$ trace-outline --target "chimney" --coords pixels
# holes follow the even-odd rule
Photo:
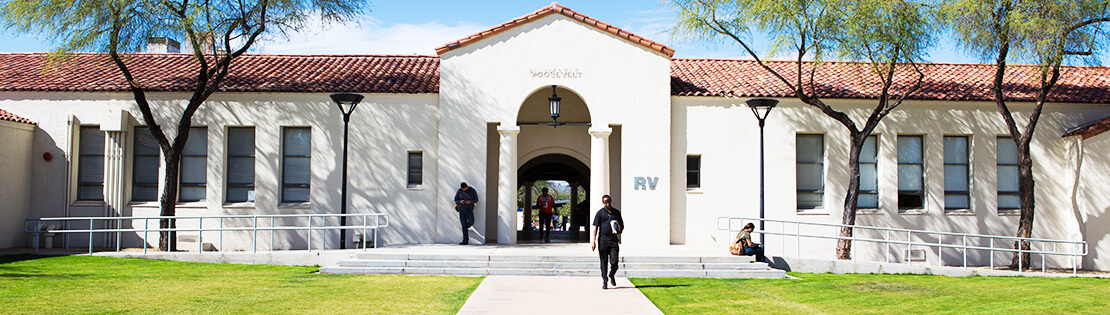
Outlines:
[[[179,42],[167,37],[150,37],[147,41],[146,52],[151,53],[180,53],[180,46]]]

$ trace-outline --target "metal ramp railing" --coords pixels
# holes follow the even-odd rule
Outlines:
[[[968,251],[984,251],[990,253],[990,268],[995,269],[995,252],[1008,253],[1030,253],[1041,257],[1041,271],[1046,273],[1046,256],[1061,256],[1070,257],[1073,275],[1077,273],[1079,258],[1088,254],[1088,244],[1084,241],[1059,240],[1005,236],[904,229],[855,225],[806,222],[792,220],[762,219],[763,222],[777,224],[780,228],[777,232],[770,228],[752,232],[770,235],[780,235],[784,241],[788,237],[795,237],[795,257],[801,258],[802,238],[845,240],[852,240],[852,261],[856,260],[857,242],[885,244],[884,255],[887,263],[890,263],[891,246],[906,246],[907,252],[912,252],[914,247],[937,248],[938,266],[943,266],[943,248],[956,249],[962,253],[963,269],[968,267]],[[761,219],[748,217],[718,217],[717,225],[718,229],[732,233],[738,232],[746,222],[758,223]],[[1018,241],[1030,243],[1030,249],[1026,250],[1018,248],[998,247]],[[852,237],[839,236],[839,228],[850,227],[855,229]],[[833,233],[829,234],[814,233],[810,231],[822,228],[832,228]],[[868,231],[883,237],[860,236],[859,231]],[[914,241],[922,238],[936,238],[936,242]],[[779,242],[783,253],[787,252],[783,241]],[[908,265],[913,265],[913,259],[904,259]],[[1019,258],[1018,272],[1024,269]],[[786,227],[793,226],[793,233]],[[895,239],[904,235],[905,239]],[[989,245],[983,246],[984,241]]]
[[[89,254],[93,253],[94,235],[103,234],[107,243],[108,236],[115,235],[115,251],[121,251],[121,240],[124,233],[143,234],[143,253],[146,255],[151,232],[196,232],[198,252],[203,254],[204,232],[218,232],[218,241],[223,251],[224,232],[237,231],[250,231],[253,253],[258,251],[259,232],[269,232],[271,251],[275,250],[274,239],[276,231],[306,231],[307,246],[305,250],[313,250],[313,235],[318,231],[324,231],[320,245],[320,249],[326,249],[327,241],[327,231],[336,230],[362,231],[362,250],[367,248],[366,235],[372,235],[374,248],[378,246],[378,230],[389,226],[389,215],[382,213],[365,213],[361,214],[289,214],[265,215],[169,216],[113,217],[82,217],[36,218],[25,219],[23,231],[32,235],[35,254],[39,251],[41,235],[62,234],[67,252],[70,245],[70,236],[76,234],[87,234]],[[176,219],[176,228],[159,228],[160,219]],[[361,218],[345,226],[338,225],[338,220],[327,220],[340,217]],[[291,220],[298,224],[286,224]]]

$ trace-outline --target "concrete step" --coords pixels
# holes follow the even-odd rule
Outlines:
[[[495,275],[536,276],[600,276],[600,271],[596,269],[576,269],[572,270],[564,269],[545,269],[539,270],[531,269],[495,268],[441,268],[407,267],[403,268],[393,267],[326,267],[321,269],[321,273],[338,274],[401,274],[424,275],[451,275],[472,276]],[[770,269],[766,270],[621,270],[617,272],[617,277],[640,277],[644,278],[657,277],[700,277],[723,278],[785,278],[785,272],[781,270]]]
[[[562,255],[460,255],[438,254],[402,254],[380,253],[361,253],[356,255],[356,259],[377,260],[433,260],[456,261],[508,261],[551,262],[597,262],[599,258],[595,255],[566,256]],[[753,256],[725,256],[689,257],[642,256],[621,256],[621,262],[632,263],[749,263],[754,261]]]
[[[461,260],[457,261],[441,260],[360,260],[339,261],[339,266],[350,267],[418,267],[441,268],[497,268],[542,270],[543,269],[592,269],[599,268],[600,261],[582,262],[538,262],[516,261],[473,261]],[[769,269],[767,264],[763,263],[620,263],[620,269],[627,270],[757,270]]]

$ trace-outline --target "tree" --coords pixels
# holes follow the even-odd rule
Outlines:
[[[147,126],[158,143],[165,163],[164,189],[160,198],[160,215],[174,216],[177,199],[179,166],[195,113],[210,96],[218,91],[234,61],[248,51],[258,41],[272,35],[303,29],[310,16],[318,15],[324,23],[343,22],[363,13],[364,2],[355,0],[242,0],[162,1],[94,0],[88,1],[66,0],[10,0],[1,2],[0,18],[7,29],[41,35],[60,43],[54,55],[64,61],[65,53],[76,51],[105,51],[125,79]],[[129,67],[129,53],[141,51],[149,37],[172,37],[185,39],[191,47],[191,53],[196,65],[195,83],[176,124],[168,124],[164,127],[156,120],[142,80],[137,80]],[[163,230],[160,234],[159,249],[175,251],[174,233]],[[175,220],[162,219],[159,225],[161,229],[175,229]],[[162,129],[169,128],[170,134]]]
[[[1020,215],[1016,233],[1019,238],[1031,238],[1035,214],[1035,182],[1030,147],[1042,111],[1061,75],[1061,67],[1069,58],[1089,57],[1104,46],[1106,30],[1100,28],[1102,23],[1110,20],[1107,9],[1108,1],[1100,0],[1034,1],[1028,0],[954,0],[941,2],[940,17],[955,33],[960,44],[988,60],[995,59],[995,71],[992,84],[992,95],[1009,134],[1017,147],[1020,208]],[[1007,95],[1015,92],[1007,80],[1007,64],[1014,59],[1036,65],[1040,70],[1035,82],[1018,82],[1035,88],[1034,106],[1024,121],[1024,126],[1019,126],[1020,120],[1010,109],[1006,101],[1016,99]],[[1030,266],[1030,253],[1013,255],[1011,267]],[[1030,250],[1030,242],[1015,242],[1015,249]]]
[[[917,2],[900,0],[886,1],[880,0],[672,0],[673,4],[680,9],[674,33],[684,36],[709,39],[723,37],[737,43],[764,69],[784,84],[801,102],[814,107],[846,128],[849,133],[849,181],[843,209],[843,224],[849,226],[841,229],[840,237],[852,237],[856,216],[860,182],[859,158],[864,143],[883,118],[921,87],[924,75],[917,64],[926,56],[926,50],[933,40],[930,8]],[[834,108],[823,99],[821,82],[817,82],[819,70],[826,65],[824,57],[833,52],[841,58],[858,61],[872,73],[882,91],[862,126],[850,115]],[[784,50],[795,56],[794,69],[772,67],[755,51],[748,34],[752,28],[765,32],[773,41],[769,56]],[[838,240],[837,255],[839,259],[850,259],[851,240]],[[896,86],[897,73],[908,72],[914,75],[909,86]]]

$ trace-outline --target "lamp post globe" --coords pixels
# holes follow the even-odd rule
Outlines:
[[[765,168],[764,129],[766,119],[771,111],[779,102],[778,100],[766,98],[754,98],[746,101],[747,106],[749,106],[758,121],[760,132],[760,198],[759,215],[760,243],[766,251],[767,248],[764,235],[765,227],[764,221],[765,217],[765,185],[764,172]]]
[[[336,103],[342,114],[344,124],[343,141],[342,176],[340,218],[341,222],[340,237],[340,249],[346,249],[346,232],[345,228],[346,224],[347,204],[347,182],[348,140],[349,120],[352,113],[364,97],[363,95],[350,93],[336,93],[330,95],[331,100]]]

